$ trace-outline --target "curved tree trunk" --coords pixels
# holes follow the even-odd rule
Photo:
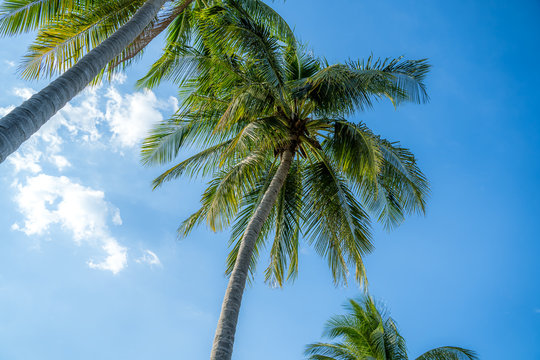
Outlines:
[[[16,108],[0,120],[0,163],[1,163],[54,115],[59,110],[89,84],[107,64],[122,52],[150,23],[167,0],[148,0],[135,14],[131,19],[110,37],[83,57],[79,62],[46,87]],[[186,0],[183,5],[184,9],[194,0]]]
[[[229,360],[231,359],[236,328],[242,297],[249,271],[249,266],[256,242],[264,223],[268,217],[271,210],[285,181],[292,163],[293,154],[290,150],[286,150],[283,154],[279,167],[263,197],[261,202],[250,221],[244,233],[237,258],[229,280],[222,306],[221,312],[216,331],[210,360]]]

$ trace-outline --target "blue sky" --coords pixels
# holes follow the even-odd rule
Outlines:
[[[290,0],[273,4],[315,52],[333,62],[370,56],[428,58],[433,67],[427,81],[431,102],[426,105],[404,105],[396,111],[389,103],[379,103],[372,110],[355,115],[354,120],[366,122],[376,133],[411,148],[431,182],[432,192],[426,217],[412,217],[391,233],[375,226],[375,251],[366,260],[371,295],[387,304],[407,340],[411,358],[434,346],[455,345],[475,349],[483,359],[540,359],[540,267],[536,261],[540,250],[536,226],[539,218],[540,134],[538,102],[540,77],[537,69],[540,4],[536,1],[449,1]],[[197,180],[179,180],[152,192],[149,184],[161,169],[140,166],[137,144],[152,123],[174,112],[176,89],[167,84],[151,92],[138,91],[132,86],[159,52],[160,43],[153,44],[143,60],[112,83],[84,93],[0,168],[2,214],[0,224],[0,359],[149,359],[208,358],[226,282],[223,275],[228,233],[215,234],[202,227],[185,240],[176,241],[175,228],[197,206],[203,183]],[[326,264],[308,247],[303,247],[298,280],[282,289],[270,289],[260,278],[245,293],[233,359],[302,359],[305,345],[320,340],[324,323],[331,315],[341,312],[345,299],[361,294],[353,283],[347,288],[333,286]],[[44,84],[17,79],[15,68],[31,38],[0,39],[1,113]]]

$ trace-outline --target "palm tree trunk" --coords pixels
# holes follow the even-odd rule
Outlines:
[[[243,293],[248,275],[249,267],[257,239],[264,223],[268,217],[271,210],[285,181],[292,163],[293,155],[292,151],[286,150],[283,154],[279,167],[254,214],[249,223],[244,233],[235,265],[230,277],[223,302],[221,312],[216,331],[210,360],[230,360],[232,355],[234,339]]]
[[[44,124],[59,110],[89,84],[109,62],[117,56],[147,27],[167,0],[148,0],[135,14],[131,19],[110,37],[83,57],[79,62],[46,87],[16,108],[0,120],[0,164]],[[193,0],[186,0],[183,5],[185,9]]]

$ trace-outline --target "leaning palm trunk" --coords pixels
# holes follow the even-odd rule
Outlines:
[[[243,236],[236,261],[230,277],[223,302],[220,316],[217,327],[211,354],[211,360],[231,360],[235,333],[243,294],[256,241],[261,231],[262,227],[277,199],[279,192],[284,184],[292,162],[293,154],[291,150],[287,150],[283,153],[279,167],[246,229]]]
[[[89,84],[107,64],[122,52],[150,23],[167,0],[148,0],[135,14],[130,20],[110,37],[82,58],[79,62],[50,84],[0,120],[0,164],[44,124],[59,110]],[[183,7],[187,6],[194,0],[185,0]]]

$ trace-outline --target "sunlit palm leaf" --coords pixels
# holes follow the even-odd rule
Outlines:
[[[69,17],[63,17],[56,19],[40,29],[34,43],[29,47],[29,51],[25,56],[21,69],[23,78],[37,78],[43,76],[49,77],[63,72],[70,68],[83,56],[117,31],[143,4],[144,0],[115,0],[85,8],[82,13],[71,13]]]
[[[366,62],[360,61],[326,66],[307,80],[303,88],[299,89],[318,105],[319,111],[324,114],[341,114],[346,115],[372,106],[373,101],[386,96],[396,104],[405,101],[425,102],[428,98],[423,81],[429,68],[426,60],[411,61],[398,59],[374,60],[370,57]]]
[[[40,27],[47,24],[54,19],[67,13],[77,12],[96,2],[91,0],[7,0],[0,3],[0,35],[14,35],[35,30]]]

